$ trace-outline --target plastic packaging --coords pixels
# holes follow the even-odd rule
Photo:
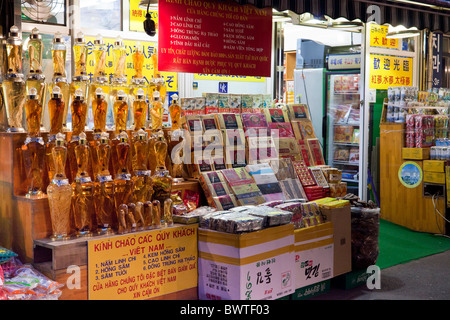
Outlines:
[[[363,269],[376,263],[379,253],[379,230],[380,208],[370,208],[351,206],[351,219],[352,269]]]

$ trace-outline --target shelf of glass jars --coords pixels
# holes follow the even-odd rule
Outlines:
[[[49,238],[52,233],[48,196],[44,192],[41,196],[35,197],[27,195],[29,184],[27,170],[31,165],[25,161],[23,155],[27,133],[23,132],[0,132],[0,151],[2,155],[0,159],[0,189],[3,196],[3,200],[0,205],[0,219],[4,222],[0,223],[0,240],[2,245],[13,249],[24,262],[32,262],[34,258],[33,250],[34,246],[34,240]],[[172,191],[182,191],[182,197],[186,189],[202,194],[198,181],[185,179],[184,181],[172,183]],[[41,165],[38,175],[42,178],[42,190],[46,190],[49,183],[47,164],[45,160]],[[73,179],[70,169],[69,159],[66,159],[66,175],[71,183]],[[87,131],[86,135],[89,142],[93,141],[93,131]],[[44,142],[48,142],[48,132],[41,132],[41,136]],[[172,162],[166,158],[166,167],[172,173]],[[71,141],[72,132],[65,132],[66,141]],[[110,159],[109,168],[113,173],[113,159]],[[116,134],[111,131],[107,131],[111,138]],[[169,134],[169,130],[164,129],[165,136]],[[133,131],[128,131],[128,136],[132,135]],[[128,141],[132,145],[133,139]]]

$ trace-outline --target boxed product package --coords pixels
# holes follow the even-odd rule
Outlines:
[[[339,182],[337,183],[331,183],[329,184],[330,190],[330,197],[339,198],[340,198],[344,197],[347,193],[347,183],[345,182]]]
[[[248,148],[248,152],[247,163],[252,164],[262,162],[267,162],[274,159],[278,159],[279,156],[277,151],[275,142],[273,138],[265,136],[255,137],[251,136],[247,138]]]
[[[312,123],[309,119],[306,119],[302,120],[291,122],[294,133],[295,136],[298,141],[306,141],[307,139],[311,139],[316,138],[314,131],[314,129]]]
[[[228,99],[229,101],[229,95],[227,94],[218,94],[218,103],[219,113],[231,113],[231,111],[229,109],[229,104]]]
[[[279,200],[284,200],[285,198],[284,194],[278,181],[271,167],[268,163],[262,163],[264,164],[247,165],[245,169],[246,169],[257,185],[264,197],[266,201]]]
[[[334,244],[333,251],[334,249],[333,277],[352,271],[351,250],[351,208],[349,204],[343,207],[330,208],[319,205],[322,214],[325,218],[327,222],[331,222],[333,225],[333,231],[334,235],[333,240]]]
[[[289,123],[289,118],[287,109],[284,107],[282,108],[270,108],[264,109],[264,113],[267,121],[269,123]]]
[[[310,151],[306,143],[306,141],[299,141],[298,148],[299,146],[299,151],[302,158],[302,159],[307,167],[312,166],[313,164],[312,155],[311,157]]]
[[[218,95],[217,93],[204,93],[203,95],[205,99],[205,108],[206,114],[215,114],[219,112],[219,108]]]
[[[335,126],[334,129],[334,142],[351,143],[353,138],[353,133],[354,127],[352,126]]]
[[[294,230],[292,224],[287,224],[241,234],[226,233],[213,230],[199,229],[198,248],[199,253],[198,264],[199,279],[198,284],[199,300],[274,300],[293,293],[295,289],[294,268]]]
[[[317,185],[323,187],[328,187],[328,183],[322,171],[319,167],[311,167],[309,169]]]
[[[325,163],[323,155],[321,146],[319,140],[320,139],[315,138],[313,139],[309,139],[307,140],[307,144],[311,154],[312,158],[313,165],[317,166],[318,165],[324,165]]]
[[[229,195],[225,195],[217,197],[213,197],[214,206],[219,210],[228,210],[232,208],[237,207],[238,205],[236,198],[233,194],[227,194]]]
[[[304,161],[293,161],[292,163],[300,181],[304,187],[316,185],[316,184],[309,170]]]
[[[255,137],[263,135],[263,136],[267,136],[269,132],[268,129],[268,125],[265,117],[263,113],[246,113],[241,115],[242,121],[246,136],[247,137]]]
[[[228,147],[223,151],[225,151],[225,155],[226,167],[229,169],[234,168],[245,167],[247,163],[246,156],[246,149],[243,147]]]
[[[287,122],[283,123],[284,122],[271,122],[269,123],[268,124],[268,128],[269,126],[271,136],[275,138],[277,137],[282,138],[295,138],[291,123]]]
[[[241,111],[241,95],[239,94],[229,94],[228,103],[228,112],[233,113],[240,113]]]
[[[221,171],[230,188],[233,192],[236,197],[238,205],[256,205],[265,202],[265,200],[260,190],[257,186],[255,182],[245,169],[246,168],[235,168],[231,169],[226,169]]]
[[[240,114],[226,113],[220,113],[215,115],[221,130],[228,129],[243,129],[242,120]]]
[[[329,279],[333,278],[334,254],[334,249],[333,226],[331,222],[327,222],[322,224],[295,230],[295,277],[296,289]]]
[[[253,100],[254,95],[248,94],[246,94],[241,96],[241,113],[251,113],[255,112],[253,110],[254,107]]]
[[[310,119],[308,107],[306,104],[289,104],[288,107],[290,119],[291,121],[295,121],[303,119]]]

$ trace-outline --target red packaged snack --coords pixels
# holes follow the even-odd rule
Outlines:
[[[199,203],[199,193],[191,190],[185,190],[183,198],[183,202],[188,209],[190,211],[191,211],[197,208]]]

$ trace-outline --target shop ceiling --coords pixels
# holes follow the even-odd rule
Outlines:
[[[260,8],[271,7],[279,11],[291,10],[297,14],[310,13],[316,17],[322,17],[327,16],[334,19],[342,17],[351,20],[359,19],[365,22],[374,21],[380,24],[389,24],[393,26],[403,25],[407,28],[416,27],[420,30],[427,29],[431,31],[440,31],[445,33],[450,32],[450,1],[438,0],[423,0],[419,1],[411,0],[232,0],[242,5],[249,4]]]

